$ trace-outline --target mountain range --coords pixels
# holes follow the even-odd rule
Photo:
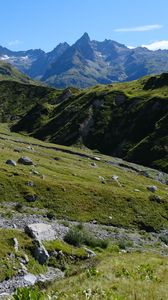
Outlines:
[[[134,49],[130,49],[126,46],[112,40],[105,40],[102,42],[91,40],[88,34],[84,33],[85,34],[71,46],[66,42],[60,44],[50,52],[47,53],[40,49],[24,51],[12,51],[4,47],[0,47],[0,60],[10,63],[24,73],[34,79],[42,81],[52,86],[60,88],[65,88],[69,86],[74,86],[80,88],[86,88],[98,84],[109,84],[113,82],[121,82],[134,80],[146,75],[153,74],[159,74],[168,71],[168,50],[163,50],[151,51],[146,48],[138,47]]]

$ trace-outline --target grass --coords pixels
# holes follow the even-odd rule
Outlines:
[[[96,220],[101,223],[109,225],[129,227],[138,227],[142,229],[153,230],[159,230],[168,226],[167,212],[168,204],[166,186],[149,178],[129,172],[103,162],[108,159],[115,163],[115,159],[106,156],[100,155],[101,161],[97,163],[97,167],[93,168],[91,165],[92,160],[69,153],[67,151],[74,151],[74,148],[70,148],[63,146],[57,146],[39,141],[32,138],[9,132],[3,125],[0,130],[1,132],[0,136],[1,140],[0,145],[1,150],[0,165],[0,203],[9,202],[16,202],[33,208],[45,208],[58,218],[81,221],[87,221]],[[17,164],[16,168],[5,164],[7,159],[14,159],[16,162],[20,156],[29,156],[37,166],[35,167]],[[149,197],[151,193],[146,188],[150,185],[157,185],[158,189],[157,193],[163,200],[162,204],[150,201]],[[27,202],[24,197],[28,192],[37,195],[37,200],[31,204]],[[95,156],[90,150],[85,150],[75,149],[75,152],[87,154]],[[111,178],[112,175],[117,175],[122,186],[118,186]],[[100,183],[99,176],[105,177],[105,184]],[[33,181],[33,187],[27,186],[27,181]],[[32,145],[34,150],[28,149],[28,144]],[[39,171],[37,175],[32,173],[33,170]],[[57,151],[50,148],[57,147]],[[20,153],[14,151],[19,148]],[[133,191],[138,188],[140,192]]]
[[[103,254],[100,264],[93,268],[89,269],[77,276],[74,276],[53,284],[48,288],[47,293],[53,295],[53,300],[57,295],[57,299],[81,300],[90,299],[97,300],[102,299],[111,300],[135,300],[133,299],[142,300],[150,300],[167,299],[168,297],[167,285],[168,275],[168,264],[167,259],[156,254],[150,253],[115,253],[117,252],[109,253],[106,250],[106,254]]]
[[[51,253],[55,251],[62,251],[63,254],[69,256],[73,256],[77,258],[84,259],[88,258],[87,257],[87,254],[85,250],[82,248],[77,248],[67,244],[67,243],[64,242],[59,240],[54,240],[56,241],[48,241],[44,242],[45,248],[49,251],[47,252]]]
[[[44,273],[46,271],[46,267],[44,266],[39,265],[39,263],[32,258],[31,250],[33,246],[32,241],[26,234],[18,230],[14,229],[2,229],[1,227],[0,232],[0,266],[1,264],[0,273],[0,282],[4,280],[6,280],[12,277],[17,274],[20,268],[20,259],[23,259],[25,254],[27,254],[29,261],[27,265],[27,267],[28,271],[34,274]],[[14,248],[14,243],[13,238],[17,238],[19,245],[19,250],[17,253]]]

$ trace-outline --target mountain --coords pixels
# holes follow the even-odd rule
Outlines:
[[[102,42],[91,40],[88,34],[84,32],[84,35],[71,46],[66,43],[59,44],[55,49],[50,52],[46,53],[40,49],[15,52],[11,51],[6,48],[0,47],[0,59],[9,62],[23,72],[35,79],[41,80],[54,87],[63,88],[70,86],[74,86],[80,88],[84,88],[98,84],[108,84],[114,82],[122,82],[134,80],[146,75],[155,74],[159,74],[164,72],[168,72],[168,50],[163,50],[151,51],[146,48],[138,47],[134,49],[130,49],[124,45],[111,40],[105,40]]]
[[[84,90],[66,90],[57,96],[52,103],[50,110],[46,111],[44,102],[33,107],[11,128],[15,131],[24,131],[38,138],[52,142],[65,145],[72,145],[76,144],[83,145],[91,149],[96,149],[105,154],[123,158],[130,161],[156,168],[168,172],[168,96],[168,74],[165,73],[159,76],[145,77],[139,80],[126,83],[116,83],[112,85],[102,85]]]

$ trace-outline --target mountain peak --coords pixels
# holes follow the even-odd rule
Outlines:
[[[90,38],[87,32],[86,32],[80,37],[82,38],[78,39],[76,43],[80,43],[78,42],[82,43],[80,42],[84,43],[85,42],[89,43],[90,42]]]

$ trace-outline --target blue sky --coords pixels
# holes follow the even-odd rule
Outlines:
[[[154,49],[159,47],[168,49],[168,0],[0,0],[1,15],[0,22],[1,33],[0,38],[0,45],[5,46],[13,50],[24,50],[32,48],[40,48],[47,51],[51,50],[60,42],[66,41],[70,44],[74,43],[84,32],[88,32],[91,39],[95,39],[101,41],[106,38],[114,40],[130,46],[149,45],[149,48]]]

